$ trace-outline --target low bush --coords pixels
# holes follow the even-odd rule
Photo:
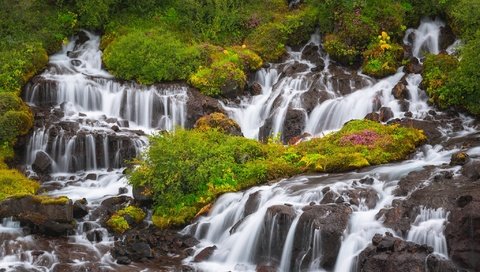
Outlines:
[[[132,206],[128,206],[122,209],[121,209],[116,212],[108,219],[106,223],[109,228],[115,232],[121,234],[128,230],[131,226],[128,222],[130,221],[136,224],[141,223],[144,219],[146,215],[144,211],[138,207]]]
[[[374,77],[381,78],[389,75],[394,74],[401,65],[401,61],[403,58],[403,47],[398,44],[390,42],[391,38],[386,32],[382,32],[378,37],[371,42],[367,50],[363,54],[364,60],[362,68],[365,74],[370,75]]]

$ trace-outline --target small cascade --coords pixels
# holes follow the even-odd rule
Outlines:
[[[75,267],[80,270],[99,265],[111,269],[116,267],[112,258],[108,253],[114,242],[112,237],[99,223],[93,212],[105,199],[122,194],[131,196],[132,192],[124,174],[124,170],[128,161],[138,156],[148,143],[146,134],[160,130],[173,130],[177,127],[185,127],[186,120],[187,86],[180,84],[161,84],[153,86],[143,86],[130,82],[118,82],[109,73],[102,69],[101,54],[99,49],[100,37],[84,30],[82,39],[76,37],[58,53],[50,57],[50,61],[45,71],[30,81],[24,88],[24,99],[31,106],[35,116],[34,130],[27,138],[23,157],[27,171],[31,177],[41,178],[43,191],[52,196],[67,196],[74,201],[85,198],[91,212],[78,222],[76,233],[67,240],[54,239],[48,244],[34,236],[25,236],[22,230],[4,222],[0,230],[0,236],[14,231],[15,236],[5,240],[0,255],[0,268],[6,267],[28,271],[52,271],[53,267],[66,271]]]
[[[431,246],[434,250],[434,252],[440,254],[444,256],[448,256],[447,244],[446,239],[444,233],[445,225],[447,220],[448,214],[446,211],[441,208],[437,209],[429,209],[422,207],[420,211],[420,214],[416,217],[415,221],[408,234],[407,240],[412,241],[419,244],[425,244]]]
[[[412,53],[414,57],[420,59],[427,53],[438,54],[440,51],[439,41],[440,37],[441,28],[445,27],[445,23],[438,18],[434,20],[428,19],[422,19],[420,26],[416,29],[410,29],[406,31],[406,34],[404,39],[404,43],[412,46]]]

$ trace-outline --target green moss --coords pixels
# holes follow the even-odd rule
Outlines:
[[[124,217],[116,214],[115,214],[110,217],[110,218],[106,223],[109,228],[115,232],[121,234],[128,230],[130,227],[128,223]]]
[[[374,77],[381,78],[395,73],[400,66],[402,65],[401,61],[403,58],[403,47],[398,44],[390,42],[390,36],[386,32],[382,32],[382,34],[372,41],[368,48],[363,54],[364,60],[362,68],[365,74],[370,75]]]
[[[9,197],[18,196],[22,196],[35,194],[39,187],[39,184],[36,182],[27,178],[16,170],[9,170],[0,168],[0,201],[5,199]]]
[[[265,144],[246,138],[228,135],[216,130],[178,130],[174,134],[164,133],[151,137],[150,146],[139,165],[128,177],[133,186],[146,186],[152,188],[155,202],[153,222],[160,227],[184,224],[194,217],[201,208],[215,199],[219,194],[243,189],[272,180],[283,178],[306,172],[338,172],[403,159],[426,139],[421,131],[396,125],[387,126],[371,121],[356,120],[348,123],[338,132],[293,146],[285,146],[277,141],[272,140]]]
[[[203,131],[207,131],[212,129],[216,129],[224,133],[231,133],[235,131],[241,131],[241,129],[237,123],[232,119],[228,118],[225,114],[216,112],[206,116],[204,116],[198,119],[194,126],[198,130]]]
[[[70,201],[70,199],[66,196],[53,197],[45,195],[36,195],[32,198],[34,199],[38,202],[43,205],[65,205],[69,203]]]
[[[121,234],[131,228],[127,220],[127,216],[137,224],[142,222],[146,216],[145,212],[141,209],[137,207],[133,206],[128,206],[122,209],[121,209],[116,212],[108,219],[106,223],[109,228],[115,232]]]

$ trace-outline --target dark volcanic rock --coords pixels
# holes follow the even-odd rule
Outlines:
[[[280,264],[285,241],[291,225],[296,215],[293,207],[285,205],[275,205],[268,208],[263,221],[263,226],[259,237],[263,237],[259,242],[259,247],[257,251],[258,253],[256,257],[257,263],[261,263],[266,262],[271,263]]]
[[[433,249],[425,245],[419,245],[411,242],[407,242],[399,238],[393,237],[389,232],[384,235],[376,234],[372,240],[372,244],[362,251],[358,257],[357,267],[356,271],[369,272],[373,272],[382,271],[387,272],[434,271],[438,272],[442,271],[449,272],[457,271],[451,261],[443,260],[431,254]]]
[[[282,137],[283,135],[283,142],[287,142],[294,137],[300,135],[305,127],[306,123],[306,115],[304,111],[296,109],[289,108],[287,111],[285,118],[283,132]]]
[[[439,129],[438,130],[439,123],[435,121],[421,120],[420,120],[404,118],[402,119],[395,119],[389,122],[390,123],[397,123],[405,127],[412,127],[414,128],[423,130],[427,138],[427,142],[432,145],[439,144],[441,141],[443,136]]]
[[[29,227],[33,233],[40,233],[49,236],[58,236],[70,234],[73,234],[75,226],[73,222],[73,206],[71,200],[68,200],[64,203],[51,203],[45,202],[43,204],[41,199],[35,196],[26,196],[24,197],[6,199],[0,203],[0,218],[12,217]]]
[[[73,217],[79,219],[77,218],[82,218],[88,214],[89,212],[87,205],[88,204],[86,199],[84,198],[82,199],[76,200],[73,205]]]
[[[186,128],[193,128],[194,124],[200,117],[216,112],[223,112],[223,109],[219,102],[215,99],[202,94],[197,90],[189,87],[188,94],[187,109]]]
[[[216,246],[211,246],[205,248],[201,251],[194,257],[193,262],[201,262],[207,260],[214,252],[217,248]]]
[[[243,216],[245,217],[253,213],[258,209],[260,202],[260,191],[256,191],[256,192],[250,194],[247,200],[245,205],[244,210]]]
[[[305,72],[310,67],[306,64],[297,62],[294,62],[293,64],[286,66],[283,72],[284,72],[286,76],[290,77],[296,74],[297,73]]]
[[[388,107],[381,107],[379,111],[379,121],[384,122],[385,122],[389,120],[394,117],[393,111]]]
[[[380,120],[380,116],[379,114],[375,112],[370,112],[372,113],[368,113],[364,118],[365,119],[377,122],[381,121]]]
[[[461,171],[464,176],[467,177],[472,180],[478,180],[480,177],[480,160],[471,160],[462,167],[462,171]]]
[[[323,69],[325,65],[323,60],[319,52],[319,47],[313,44],[310,44],[306,46],[302,52],[302,59],[308,60],[316,66],[318,70],[322,70]]]
[[[297,270],[308,269],[308,265],[311,260],[312,254],[311,250],[315,232],[319,237],[322,242],[319,250],[323,253],[323,257],[320,262],[320,266],[326,269],[332,269],[335,263],[341,244],[341,238],[343,233],[347,226],[350,215],[352,211],[348,206],[341,204],[330,204],[326,205],[322,205],[308,206],[304,208],[304,212],[300,218],[295,233],[295,237],[292,252],[291,270]]]
[[[39,174],[47,174],[51,173],[52,169],[52,161],[48,154],[43,151],[37,151],[36,156],[35,154],[35,159],[32,165],[33,170]]]
[[[423,66],[416,57],[412,57],[409,62],[406,66],[406,69],[407,73],[420,74],[423,72]]]
[[[395,98],[399,100],[408,99],[410,98],[410,95],[408,90],[406,87],[406,82],[401,81],[397,83],[392,90],[392,94]]]

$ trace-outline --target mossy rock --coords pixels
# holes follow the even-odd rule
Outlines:
[[[121,234],[130,229],[134,224],[139,224],[143,221],[146,216],[145,212],[141,209],[137,207],[133,206],[128,206],[116,212],[108,219],[106,223],[107,227],[116,233]]]
[[[238,136],[243,136],[240,126],[232,119],[228,117],[222,113],[217,112],[202,117],[195,122],[194,128],[202,131],[206,131],[212,129],[216,129],[220,131],[231,135]]]

